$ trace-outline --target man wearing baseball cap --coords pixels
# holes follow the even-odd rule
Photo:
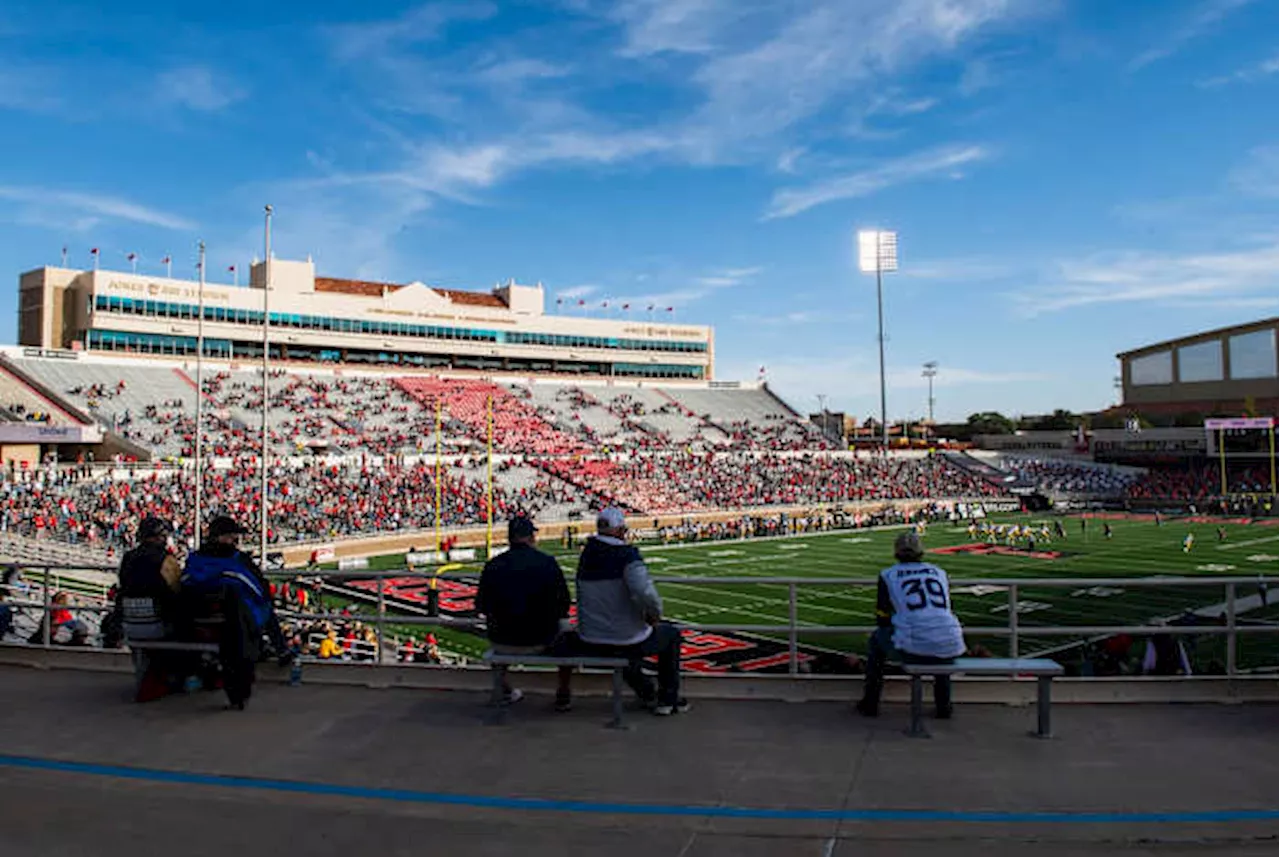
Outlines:
[[[229,593],[234,599],[236,625],[241,634],[227,636],[221,656],[224,669],[224,688],[232,708],[243,709],[250,695],[255,678],[255,663],[258,658],[263,634],[267,635],[282,663],[287,663],[290,658],[263,574],[251,557],[239,549],[239,538],[249,531],[233,519],[225,515],[216,517],[209,524],[205,539],[198,550],[189,555],[181,580],[183,589],[199,597]]]
[[[963,654],[966,648],[960,624],[951,609],[948,578],[941,568],[923,561],[924,551],[919,535],[910,529],[897,536],[894,548],[896,564],[882,571],[878,578],[876,615],[878,628],[870,639],[863,698],[856,706],[859,713],[873,717],[877,715],[883,684],[885,665],[890,659],[919,664],[944,664]],[[933,682],[937,717],[949,718],[952,714],[950,677],[938,675]]]
[[[662,621],[662,602],[639,550],[626,542],[627,525],[622,510],[609,506],[597,514],[597,534],[587,539],[580,557],[576,580],[578,604],[578,635],[586,651],[603,655],[627,657],[630,662],[624,676],[639,698],[657,715],[664,716],[689,710],[688,702],[679,695],[681,634],[674,625]],[[658,658],[658,689],[642,671],[643,661],[648,655]]]
[[[537,527],[526,515],[517,515],[508,522],[508,550],[488,560],[481,574],[475,601],[476,610],[486,617],[487,635],[495,654],[544,654],[559,635],[562,621],[568,619],[571,599],[563,573],[555,558],[538,550],[536,546]],[[562,667],[555,702],[556,711],[569,711],[571,706],[570,689],[571,667]],[[509,705],[522,699],[521,691],[507,684],[503,676],[504,702]]]

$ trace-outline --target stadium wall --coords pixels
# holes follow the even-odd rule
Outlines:
[[[1277,415],[1277,318],[1270,318],[1153,344],[1119,354],[1123,391],[1123,408],[1147,414],[1191,414],[1236,416],[1250,410],[1259,415]]]

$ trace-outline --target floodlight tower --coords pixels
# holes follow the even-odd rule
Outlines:
[[[931,426],[934,421],[934,411],[935,399],[933,393],[933,381],[938,373],[938,361],[930,361],[923,364],[922,376],[928,381],[928,419]]]
[[[882,447],[888,449],[889,431],[887,421],[887,401],[885,368],[884,321],[882,287],[882,273],[897,271],[897,232],[878,230],[859,230],[858,235],[859,268],[862,273],[875,273],[877,290],[878,335],[882,437]]]

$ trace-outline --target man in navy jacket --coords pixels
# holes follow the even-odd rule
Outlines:
[[[536,527],[530,518],[520,515],[508,522],[508,550],[488,560],[482,572],[475,601],[476,610],[486,617],[487,633],[495,654],[542,654],[547,652],[559,635],[562,621],[567,620],[571,601],[563,573],[555,558],[536,548]],[[561,667],[556,698],[556,711],[568,711],[571,704],[570,687],[571,667]],[[521,700],[522,692],[507,685],[504,678],[505,701],[509,704]]]

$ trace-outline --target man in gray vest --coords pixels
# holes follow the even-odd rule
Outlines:
[[[576,580],[578,607],[578,634],[586,653],[628,658],[631,662],[625,673],[627,681],[637,695],[656,715],[665,716],[689,710],[688,702],[679,695],[681,636],[676,626],[662,621],[662,602],[639,551],[626,541],[627,526],[623,512],[611,506],[597,515],[597,534],[587,539],[580,557]],[[656,689],[640,667],[646,657],[656,655],[658,662],[658,685]]]

